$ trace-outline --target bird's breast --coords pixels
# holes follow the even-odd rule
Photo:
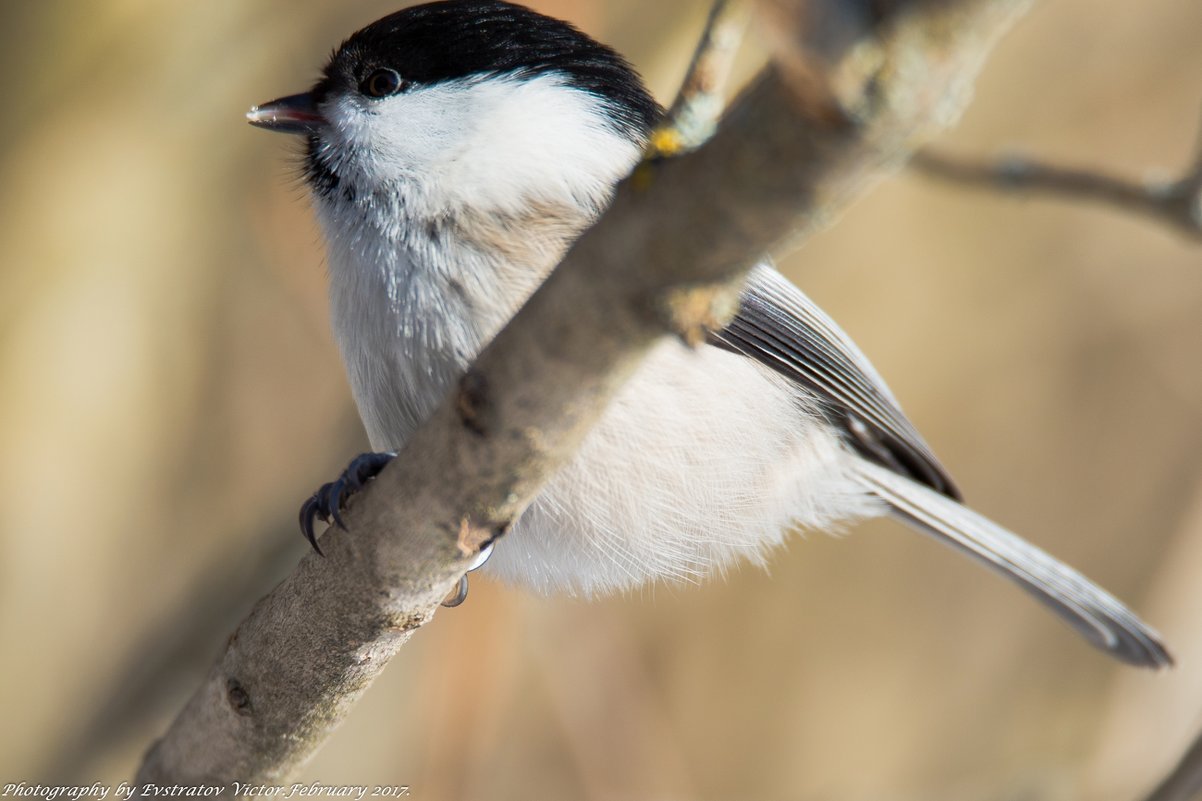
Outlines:
[[[326,232],[330,251],[332,324],[356,402],[374,449],[397,450],[425,419],[484,347],[555,266],[573,237],[589,222],[582,214],[537,204],[527,207],[521,215],[465,213],[405,223],[388,231]]]

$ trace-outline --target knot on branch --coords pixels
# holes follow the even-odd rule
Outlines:
[[[245,717],[249,716],[253,714],[253,707],[250,696],[237,678],[229,677],[226,683],[226,697],[232,709],[239,715]]]
[[[741,282],[737,284],[711,284],[671,289],[663,296],[659,306],[659,313],[671,331],[691,347],[697,347],[705,341],[708,333],[724,328],[738,311]]]
[[[490,408],[490,404],[487,378],[473,367],[460,379],[456,406],[462,423],[472,432],[482,437],[487,436],[489,430],[485,419]]]
[[[512,526],[513,520],[506,520],[485,525],[473,523],[469,515],[461,519],[457,539],[457,547],[463,556],[473,556],[479,553],[491,543],[508,532]]]
[[[414,631],[427,623],[431,615],[415,614],[406,614],[400,616],[390,623],[387,627],[391,631],[403,633],[408,633]]]

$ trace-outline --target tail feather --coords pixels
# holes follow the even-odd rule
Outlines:
[[[1119,601],[1074,570],[1012,533],[950,498],[873,463],[861,461],[857,469],[859,478],[872,493],[888,504],[894,514],[919,530],[964,553],[1013,581],[1050,608],[1094,645],[1123,661],[1134,665],[1155,668],[1170,666],[1173,660],[1157,633],[1139,619]]]

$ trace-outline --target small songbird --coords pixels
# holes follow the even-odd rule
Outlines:
[[[248,119],[257,126],[306,138],[305,175],[328,246],[332,321],[353,393],[373,448],[305,504],[301,524],[316,548],[313,521],[337,519],[343,502],[399,450],[490,340],[554,268],[570,244],[607,207],[617,183],[638,163],[662,110],[623,57],[567,24],[513,4],[488,0],[448,0],[403,9],[356,32],[335,52],[312,90],[253,108]],[[1158,635],[1110,595],[1073,570],[962,504],[958,491],[868,360],[835,322],[768,264],[753,269],[736,318],[697,349],[669,339],[655,347],[575,454],[494,548],[484,570],[543,592],[599,593],[659,578],[693,578],[741,559],[758,560],[793,527],[819,529],[887,513],[955,548],[1021,585],[1095,645],[1130,664],[1160,668],[1172,662]]]

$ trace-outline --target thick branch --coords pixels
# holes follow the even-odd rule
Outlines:
[[[311,555],[243,621],[205,682],[145,760],[138,782],[183,783],[283,780],[311,755],[413,631],[428,620],[483,542],[504,533],[552,474],[566,462],[616,390],[655,341],[670,332],[695,340],[707,326],[720,325],[734,309],[738,284],[762,253],[841,208],[882,167],[897,165],[911,145],[955,118],[987,45],[1027,5],[1019,0],[903,4],[850,39],[846,54],[829,59],[841,108],[816,103],[772,72],[744,96],[707,145],[679,158],[643,164],[618,190],[609,212],[576,243],[557,270],[479,358],[466,377],[347,512],[348,531],[324,538],[325,560]],[[859,75],[857,91],[849,91],[848,75]]]
[[[1154,219],[1195,240],[1202,241],[1202,132],[1195,161],[1181,178],[1172,181],[1140,182],[1092,170],[1065,167],[1014,157],[992,162],[953,157],[938,153],[924,152],[915,155],[910,164],[927,176],[975,188],[1026,193],[1099,204]]]

